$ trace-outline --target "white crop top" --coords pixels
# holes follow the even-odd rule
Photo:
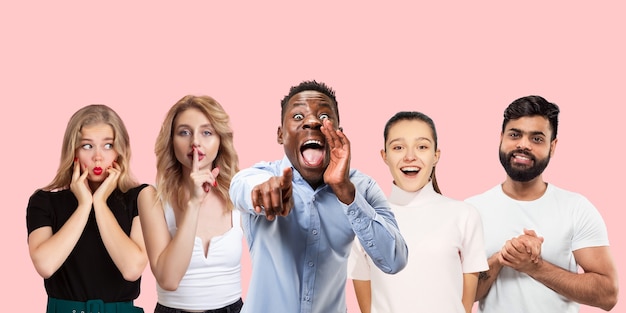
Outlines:
[[[221,308],[235,302],[240,298],[242,293],[241,284],[241,261],[243,241],[243,232],[241,226],[240,211],[232,210],[232,228],[222,235],[213,237],[209,245],[208,255],[205,259],[202,240],[196,236],[189,266],[177,289],[173,291],[164,290],[157,284],[158,303],[168,307],[185,310],[207,310]],[[175,216],[171,205],[166,204],[164,208],[165,218],[171,235],[174,236],[177,230]]]

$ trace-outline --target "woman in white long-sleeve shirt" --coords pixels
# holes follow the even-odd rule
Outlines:
[[[434,122],[427,116],[419,112],[399,112],[388,121],[384,131],[385,147],[381,151],[382,159],[387,165],[394,180],[391,193],[388,200],[409,250],[408,264],[403,271],[393,275],[385,274],[372,265],[371,260],[356,240],[349,261],[348,274],[353,281],[358,302],[362,312],[447,312],[456,313],[471,312],[474,300],[479,272],[488,269],[483,241],[482,223],[476,210],[467,203],[442,196],[435,178],[435,168],[440,156]]]

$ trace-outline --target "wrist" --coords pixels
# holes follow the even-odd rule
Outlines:
[[[354,202],[355,196],[355,186],[351,183],[353,182],[348,181],[347,183],[336,184],[334,185],[330,185],[331,188],[339,200],[343,203],[347,205],[352,204],[350,203]]]
[[[201,200],[192,198],[187,202],[187,209],[199,209],[201,205]]]

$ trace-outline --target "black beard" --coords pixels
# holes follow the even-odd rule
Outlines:
[[[507,174],[512,180],[520,182],[527,182],[533,179],[542,174],[545,169],[548,165],[550,160],[549,154],[545,159],[537,159],[531,154],[526,151],[522,150],[516,150],[506,153],[500,149],[499,154],[500,162],[504,168]],[[534,166],[521,168],[517,166],[512,165],[511,160],[514,153],[523,154],[531,158],[534,163]]]

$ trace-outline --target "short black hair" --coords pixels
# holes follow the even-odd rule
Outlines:
[[[560,111],[559,107],[555,104],[548,101],[541,96],[533,95],[528,96],[517,99],[510,104],[504,111],[504,119],[502,125],[502,133],[504,133],[507,123],[511,120],[518,119],[522,117],[541,116],[548,119],[552,132],[551,141],[557,138],[558,122],[558,115]]]
[[[325,95],[331,99],[335,107],[335,112],[337,115],[337,121],[339,122],[338,104],[336,99],[335,92],[331,87],[322,82],[318,82],[314,80],[309,80],[307,81],[303,81],[299,84],[295,86],[290,87],[289,93],[281,100],[281,121],[285,120],[284,119],[285,109],[290,99],[295,95],[301,92],[306,91],[316,91],[321,93]]]

